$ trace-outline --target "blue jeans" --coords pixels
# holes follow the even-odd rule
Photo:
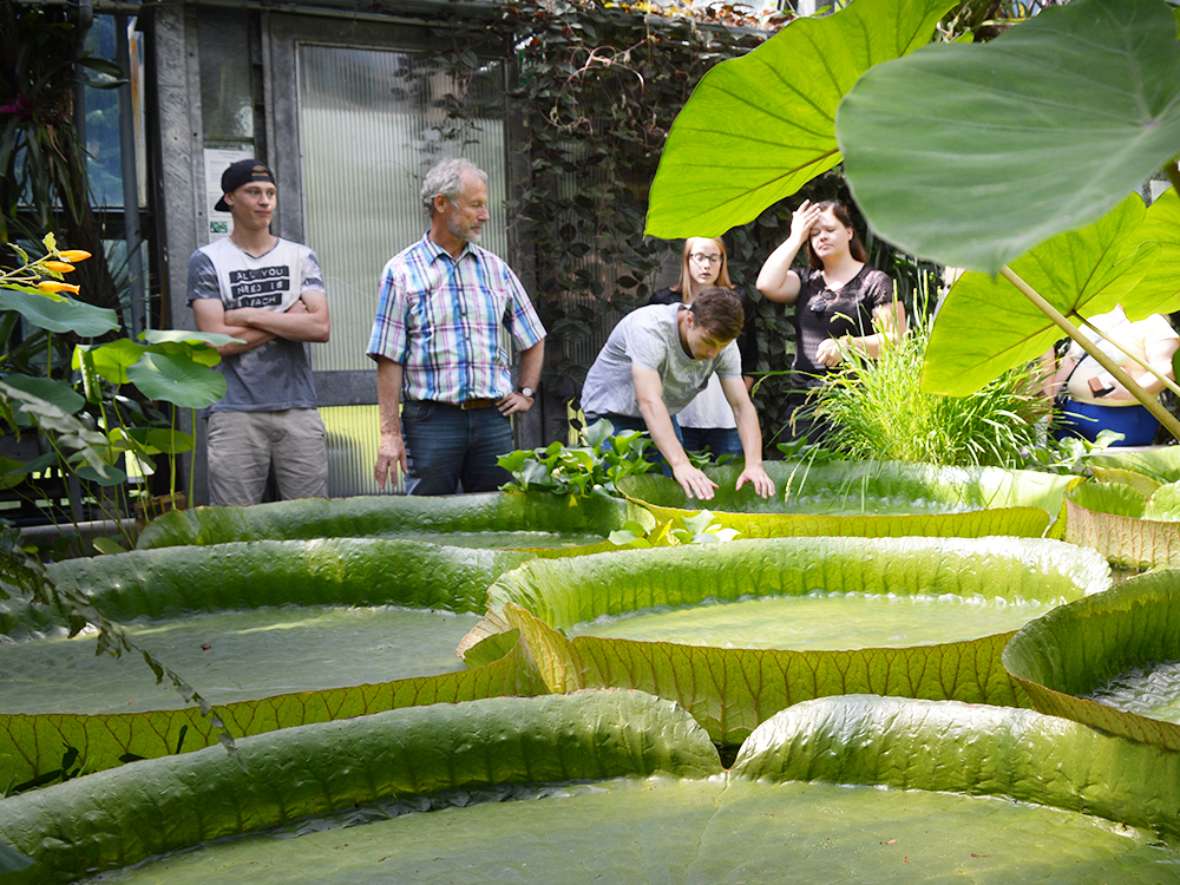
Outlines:
[[[681,427],[677,426],[680,431],[681,441],[686,451],[702,451],[708,448],[714,459],[726,453],[740,458],[743,454],[740,436],[735,428],[705,428]]]
[[[512,478],[509,473],[497,465],[497,458],[512,451],[514,447],[511,422],[494,407],[468,410],[440,402],[411,400],[404,403],[402,411],[403,437],[406,443],[408,467],[406,493],[412,495],[442,495],[458,493],[460,485],[465,493],[493,491]]]

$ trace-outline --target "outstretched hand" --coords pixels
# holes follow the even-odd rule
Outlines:
[[[750,482],[759,496],[763,498],[768,498],[775,494],[775,485],[761,464],[746,467],[738,477],[735,488],[740,490],[746,482]]]
[[[712,500],[718,485],[704,473],[689,462],[684,462],[673,469],[673,476],[680,485],[689,499],[696,498],[703,500]]]

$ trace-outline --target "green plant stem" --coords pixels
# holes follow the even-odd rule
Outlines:
[[[169,444],[170,451],[169,456],[170,480],[169,490],[170,500],[175,500],[176,484],[176,457],[175,453],[176,447],[175,441],[176,427],[176,409],[174,405],[170,410],[170,425],[169,429],[170,433]]]
[[[1180,386],[1131,353],[1125,350],[1115,341],[1111,339],[1106,339],[1125,357],[1156,378],[1175,394],[1180,397]],[[1096,336],[1103,337],[1101,331],[1097,329],[1085,318],[1078,315],[1082,326],[1088,329]]]
[[[999,272],[1040,310],[1076,342],[1131,393],[1176,439],[1180,442],[1180,423],[1156,398],[1149,395],[1119,366],[1112,360],[1063,315],[1006,264]]]
[[[52,371],[54,337],[52,333],[48,333],[47,336],[46,363],[46,377],[51,377]]]
[[[197,454],[196,440],[197,436],[197,411],[194,407],[191,411],[191,432],[193,443],[190,454],[189,476],[186,491],[186,509],[190,508],[193,502],[195,479],[195,465]],[[402,479],[400,473],[400,463],[398,469],[399,489]],[[170,453],[169,458],[174,461],[176,457],[176,453]],[[172,501],[173,506],[175,510],[175,501]]]

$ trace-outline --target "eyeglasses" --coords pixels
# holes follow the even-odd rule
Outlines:
[[[692,261],[706,265],[719,264],[722,260],[722,255],[709,255],[702,253],[693,253],[689,256]]]

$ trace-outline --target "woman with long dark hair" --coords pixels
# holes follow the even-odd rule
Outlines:
[[[853,351],[876,359],[887,337],[898,339],[907,329],[904,306],[895,298],[893,282],[887,274],[868,265],[866,252],[857,235],[847,208],[837,200],[813,204],[806,201],[794,212],[789,236],[766,260],[757,278],[757,289],[771,301],[797,305],[793,319],[796,349],[793,365],[792,413],[805,402],[807,391],[817,386]],[[794,435],[818,442],[823,429],[799,420]],[[808,268],[796,270],[791,267],[800,249],[806,249]]]
[[[726,453],[740,457],[742,450],[732,410],[722,391],[718,378],[714,374],[705,389],[675,417],[685,451],[702,451],[709,448],[715,458]],[[650,298],[649,304],[665,304],[680,303],[691,305],[699,292],[710,287],[735,289],[729,275],[727,251],[721,238],[689,237],[684,243],[679,281],[672,286],[658,291]],[[744,297],[745,324],[738,343],[743,369],[747,373],[752,369],[757,358],[756,345],[753,335],[753,307]]]

